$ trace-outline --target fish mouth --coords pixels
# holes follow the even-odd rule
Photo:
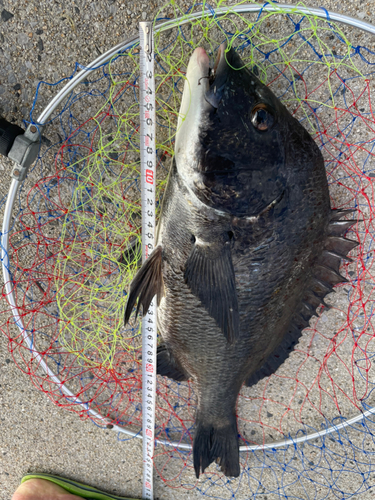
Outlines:
[[[229,67],[225,57],[225,54],[227,46],[227,42],[225,41],[219,46],[217,55],[215,61],[214,66],[209,68],[208,83],[208,88],[205,94],[205,100],[212,106],[217,109],[223,96],[224,87],[226,83],[229,70]]]
[[[225,51],[227,44],[228,43],[224,42],[219,46],[218,51],[214,62],[214,66],[209,68],[209,78],[208,76],[209,86],[211,87],[215,80],[219,66],[222,66],[222,61],[225,60]]]
[[[221,99],[230,68],[226,62],[225,53],[227,45],[225,41],[219,46],[216,58],[214,64],[210,67],[210,61],[207,52],[201,47],[197,47],[193,52],[188,64],[179,114],[178,119],[175,146],[177,166],[182,165],[184,160],[179,159],[190,155],[195,149],[200,132],[202,123],[205,119],[207,115],[217,108]]]

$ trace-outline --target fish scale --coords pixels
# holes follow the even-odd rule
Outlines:
[[[216,459],[227,476],[239,476],[239,451],[236,418],[236,401],[242,384],[252,385],[276,371],[293,350],[310,319],[336,284],[344,280],[339,274],[340,261],[357,243],[342,237],[354,221],[342,221],[348,212],[331,210],[323,157],[310,135],[266,87],[246,68],[236,51],[220,46],[215,80],[204,84],[201,77],[208,74],[208,59],[203,49],[196,49],[189,63],[179,119],[174,163],[165,195],[157,248],[136,276],[131,285],[125,318],[127,322],[136,301],[145,308],[152,292],[158,296],[158,327],[164,343],[158,349],[157,373],[178,380],[194,379],[198,400],[193,448],[194,467],[197,477]]]

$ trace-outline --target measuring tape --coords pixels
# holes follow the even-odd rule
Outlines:
[[[140,140],[141,162],[142,223],[142,262],[146,260],[154,248],[155,224],[155,185],[156,165],[155,142],[155,93],[154,70],[154,43],[151,22],[139,22],[140,46]],[[156,365],[157,337],[157,312],[155,296],[142,320],[142,377],[143,445],[143,477],[142,498],[153,500],[153,464],[155,420]]]

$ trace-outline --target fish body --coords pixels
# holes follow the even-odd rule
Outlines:
[[[196,476],[216,459],[227,476],[239,476],[239,450],[235,406],[242,383],[251,385],[274,372],[287,357],[312,316],[334,284],[344,280],[338,273],[341,258],[357,244],[341,237],[353,222],[339,220],[345,212],[331,210],[324,162],[318,147],[308,133],[266,86],[251,73],[234,50],[221,45],[214,70],[210,70],[208,56],[202,48],[195,49],[189,63],[181,106],[175,149],[175,159],[163,203],[157,247],[132,281],[125,318],[127,322],[136,300],[147,311],[152,296],[158,295],[158,326],[163,342],[158,351],[158,373],[177,380],[193,379],[196,385],[198,400],[193,448]]]

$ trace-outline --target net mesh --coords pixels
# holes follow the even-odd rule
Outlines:
[[[302,498],[349,498],[367,491],[375,484],[371,476],[375,466],[374,418],[367,414],[359,421],[343,427],[339,425],[373,407],[375,377],[372,365],[375,352],[373,317],[374,207],[373,180],[375,176],[374,150],[375,124],[372,105],[375,52],[364,32],[331,21],[310,15],[282,12],[235,13],[230,7],[224,16],[200,14],[220,5],[194,4],[186,12],[173,1],[162,8],[158,20],[196,14],[189,22],[155,35],[157,184],[157,217],[171,159],[186,66],[195,47],[202,45],[213,60],[219,44],[225,40],[237,49],[246,65],[266,84],[313,136],[324,156],[333,208],[356,208],[355,223],[346,236],[361,243],[351,254],[352,262],[342,262],[341,273],[348,280],[326,298],[330,308],[321,308],[320,317],[311,320],[294,352],[275,374],[240,392],[237,408],[240,445],[270,445],[286,438],[298,439],[318,431],[322,434],[304,442],[240,453],[241,477],[230,480],[213,463],[197,482],[193,472],[191,452],[165,443],[192,444],[196,395],[193,381],[179,383],[157,376],[156,436],[160,440],[155,447],[154,465],[159,477],[159,497],[170,498],[169,487],[195,491],[210,498]],[[8,339],[8,349],[18,367],[29,376],[33,384],[57,404],[103,426],[103,421],[88,414],[91,407],[114,424],[138,434],[141,429],[141,344],[139,324],[133,320],[125,329],[123,322],[127,289],[140,263],[131,245],[141,234],[139,123],[139,46],[135,44],[89,74],[54,111],[46,125],[37,161],[19,190],[12,216],[8,257],[5,261],[11,276],[11,284],[24,330],[22,334],[15,324],[10,307],[6,305],[0,327]],[[33,120],[68,79],[53,84],[44,82],[39,83],[29,121]],[[43,361],[58,377],[58,381],[43,369]],[[5,286],[2,290],[2,303],[8,301]],[[337,426],[334,432],[323,434],[331,426]],[[62,389],[62,384],[71,391],[68,397]],[[129,439],[120,432],[119,439]]]

